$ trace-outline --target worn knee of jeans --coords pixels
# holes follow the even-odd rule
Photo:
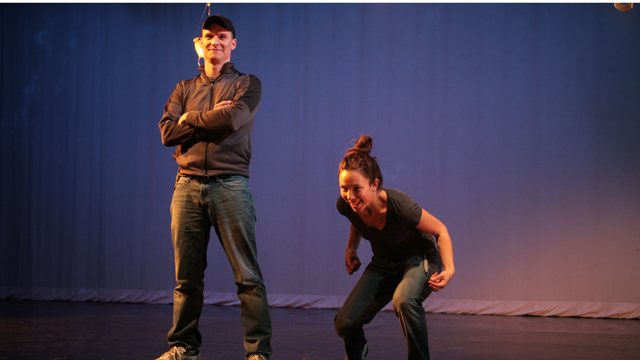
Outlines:
[[[341,316],[337,314],[333,324],[335,328],[337,333],[342,337],[347,336],[351,334],[356,333],[362,328],[362,325],[357,322],[353,319],[351,319],[346,316]]]
[[[178,286],[174,289],[177,291],[184,294],[195,294],[202,293],[204,289],[204,285],[203,281],[199,280],[178,280]]]
[[[392,303],[393,308],[397,316],[401,314],[407,314],[415,312],[421,305],[417,300],[399,296],[397,297],[394,296]]]
[[[334,321],[334,326],[337,333],[342,337],[351,333],[359,327],[356,322],[344,316],[340,317],[337,314]]]

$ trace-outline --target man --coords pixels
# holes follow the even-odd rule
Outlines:
[[[174,249],[177,286],[174,291],[173,325],[168,334],[169,350],[157,360],[179,359],[200,360],[201,335],[198,326],[203,304],[204,272],[207,265],[206,255],[212,226],[231,264],[241,306],[241,315],[244,332],[245,358],[252,360],[266,360],[271,356],[271,322],[266,292],[257,258],[255,238],[255,212],[253,198],[248,186],[249,166],[251,155],[250,137],[255,115],[259,108],[261,96],[261,83],[257,77],[238,72],[230,61],[232,52],[237,44],[235,29],[231,21],[223,16],[215,15],[207,18],[203,25],[201,45],[204,52],[205,64],[198,69],[203,72],[193,79],[178,83],[168,101],[159,125],[164,146],[178,146],[173,156],[179,166],[171,207],[171,229]]]

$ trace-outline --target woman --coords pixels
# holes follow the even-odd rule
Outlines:
[[[420,207],[405,194],[397,190],[384,188],[382,176],[376,158],[370,156],[373,139],[369,136],[362,136],[352,149],[348,150],[339,167],[339,178],[341,193],[337,203],[338,211],[350,220],[351,226],[345,254],[346,271],[351,275],[362,265],[356,253],[362,236],[371,242],[373,257],[360,279],[348,297],[335,319],[335,329],[344,341],[348,360],[364,359],[368,351],[363,328],[390,300],[407,340],[409,359],[429,359],[427,329],[424,309],[422,303],[432,291],[437,291],[445,287],[454,275],[453,253],[451,239],[444,224]]]

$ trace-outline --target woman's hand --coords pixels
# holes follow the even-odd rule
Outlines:
[[[345,253],[345,257],[346,269],[349,275],[350,275],[357,271],[361,265],[361,263],[358,257],[356,252],[351,250],[347,250]]]
[[[428,283],[432,290],[436,292],[445,287],[453,277],[454,273],[453,271],[444,270],[440,273],[436,273],[432,275]]]
[[[431,276],[428,283],[432,290],[437,292],[448,284],[455,272],[453,257],[453,252],[451,238],[445,225],[439,220],[427,212],[423,208],[420,223],[415,227],[419,230],[436,236],[438,250],[441,256],[443,271],[440,273],[436,273]]]

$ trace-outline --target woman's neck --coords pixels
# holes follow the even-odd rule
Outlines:
[[[387,195],[385,191],[381,189],[377,189],[375,194],[371,205],[364,209],[367,216],[374,217],[382,214],[386,214]]]

